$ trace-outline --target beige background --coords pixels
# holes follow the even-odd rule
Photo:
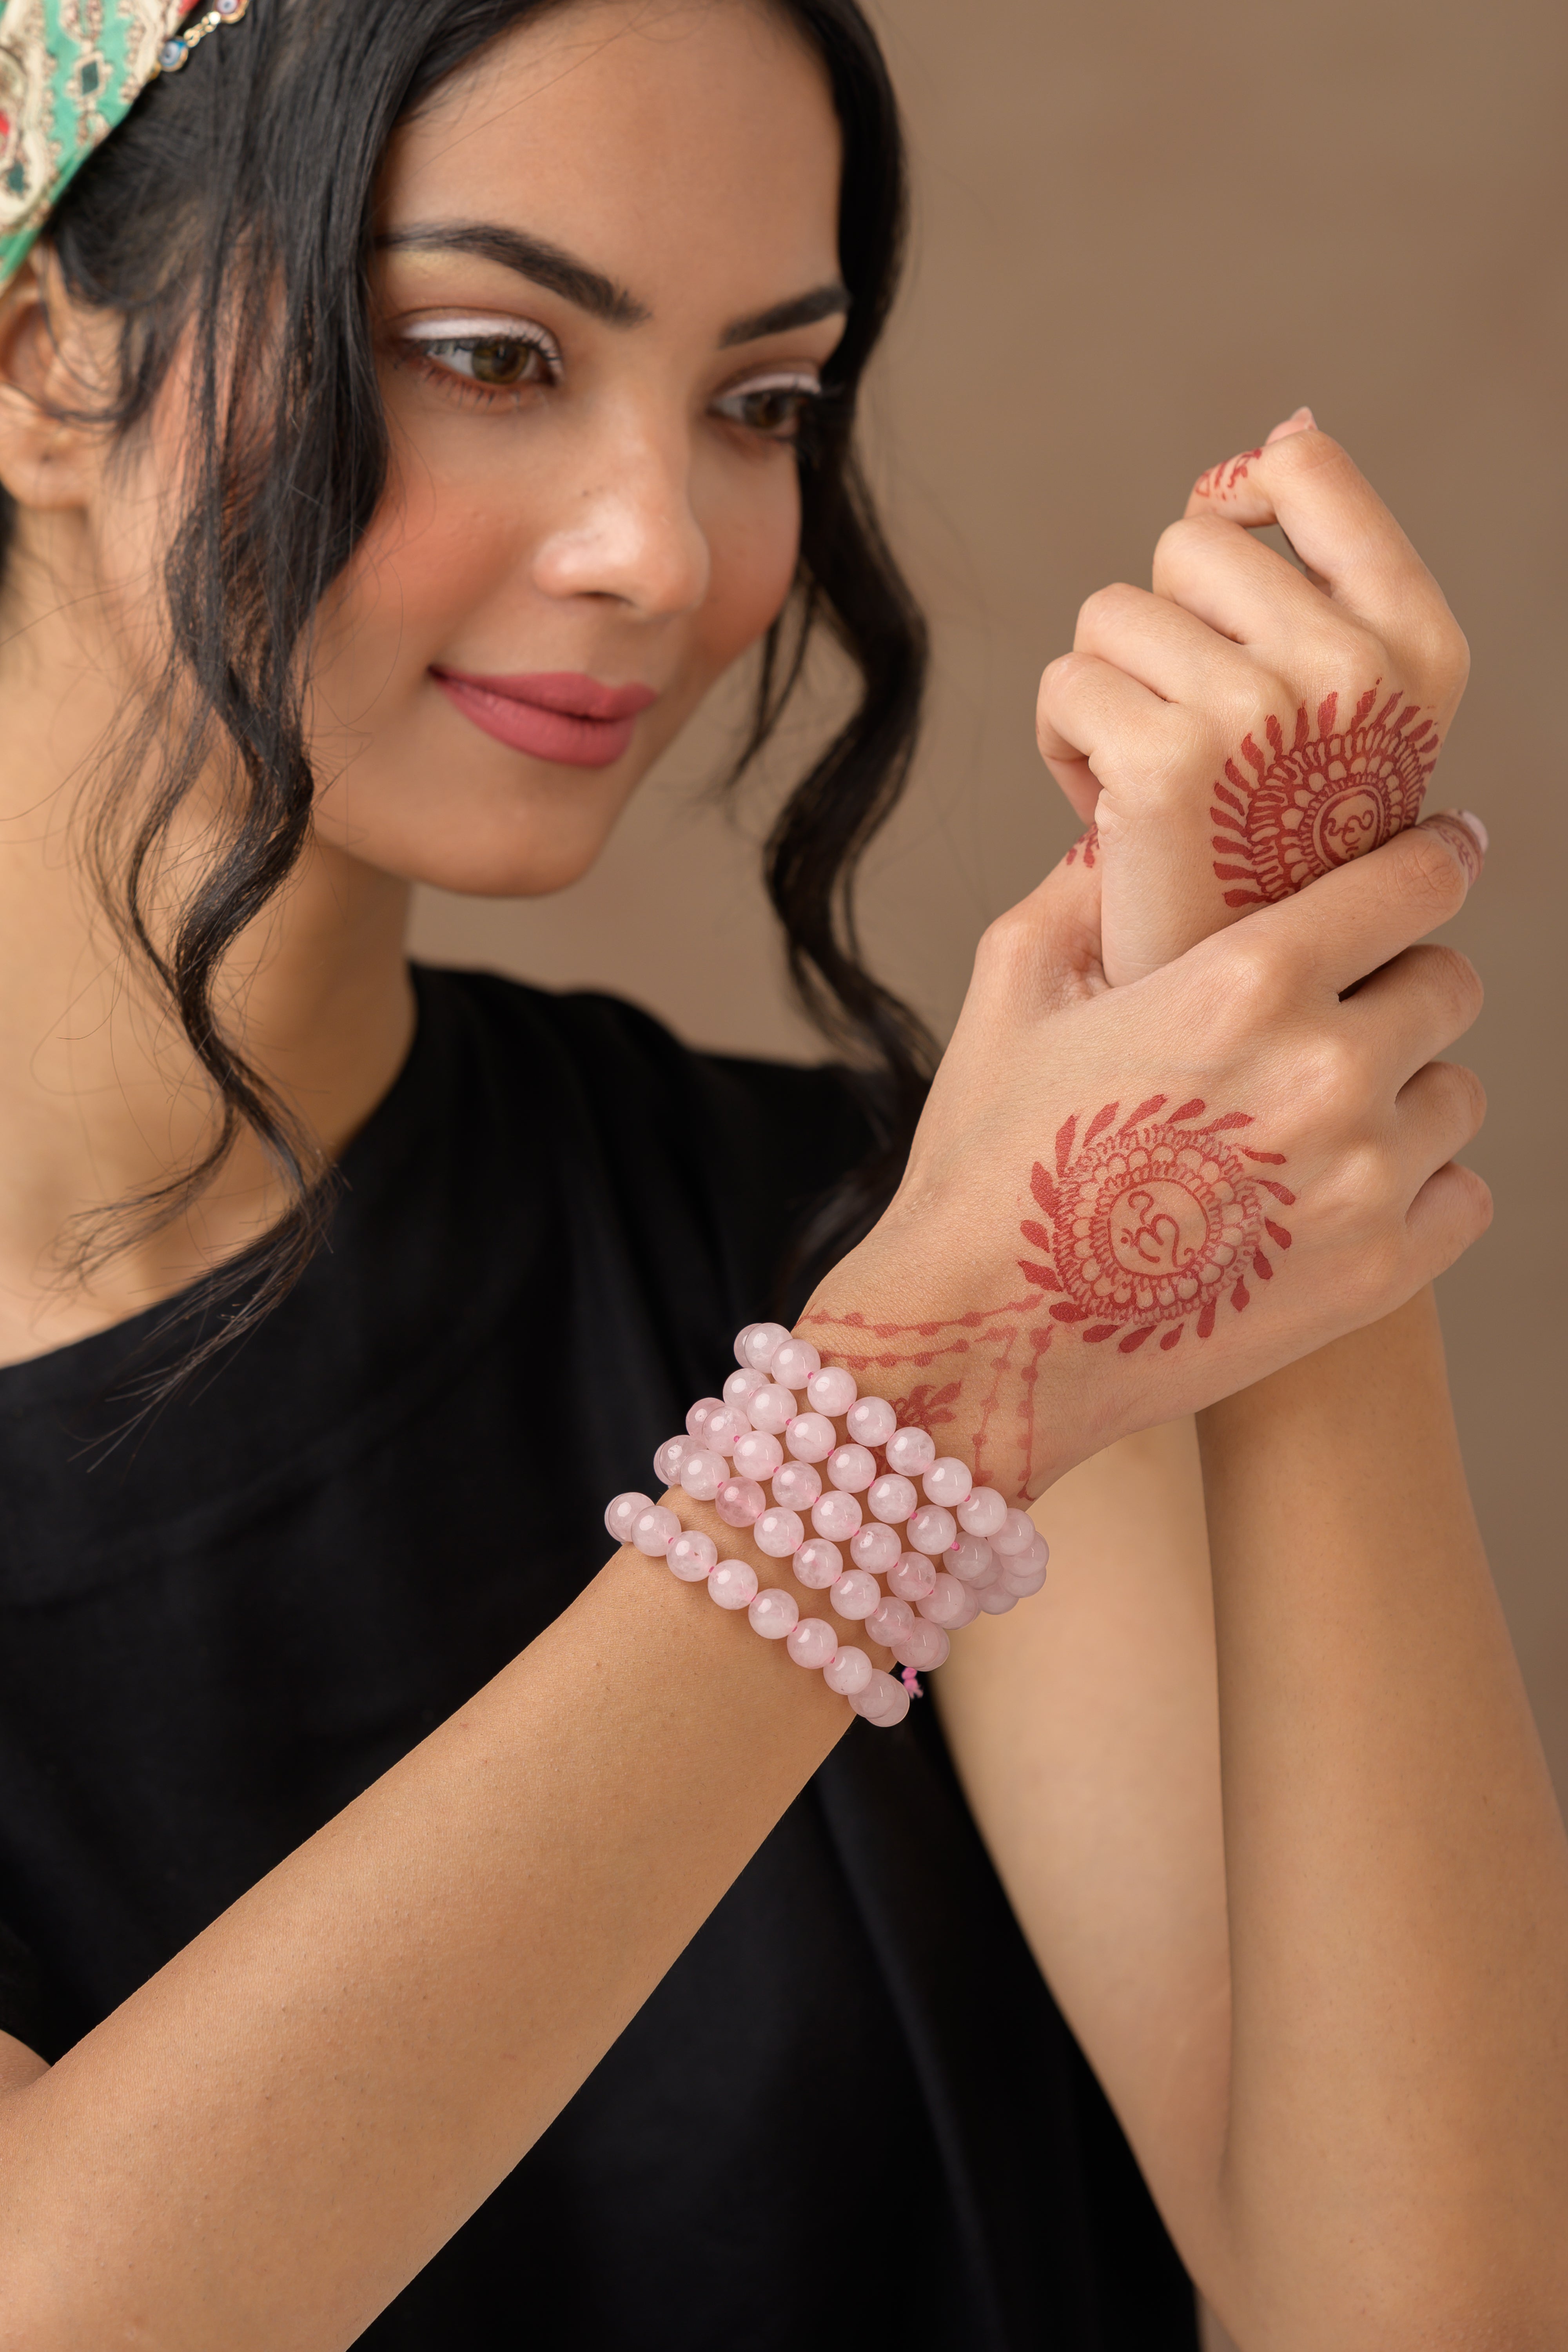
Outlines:
[[[1494,835],[1486,880],[1453,933],[1484,968],[1489,1002],[1468,1050],[1491,1091],[1491,1118],[1473,1157],[1497,1192],[1496,1227],[1442,1286],[1458,1403],[1477,1499],[1562,1788],[1568,1793],[1568,1585],[1563,1571],[1564,1091],[1563,537],[1568,513],[1564,257],[1568,252],[1568,14],[1557,0],[882,0],[878,12],[910,120],[920,190],[916,264],[873,400],[872,440],[894,530],[936,623],[937,693],[918,781],[867,887],[867,932],[881,967],[941,1024],[953,1017],[978,929],[1053,862],[1075,829],[1032,749],[1033,689],[1043,661],[1068,645],[1080,597],[1106,579],[1146,580],[1151,543],[1198,471],[1308,400],[1383,488],[1447,589],[1474,648],[1474,683],[1439,773],[1440,802],[1476,806]],[[665,763],[593,877],[555,901],[517,907],[426,898],[416,916],[418,952],[637,996],[700,1044],[809,1055],[812,1037],[784,1007],[753,852],[782,766],[726,818],[705,793],[727,740],[721,711]]]

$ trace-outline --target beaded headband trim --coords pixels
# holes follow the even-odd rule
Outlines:
[[[192,49],[216,29],[242,20],[250,0],[0,0],[0,289],[11,279],[76,173],[158,76],[183,69]]]

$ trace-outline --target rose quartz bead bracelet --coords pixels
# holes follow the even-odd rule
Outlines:
[[[925,1429],[899,1425],[894,1406],[880,1397],[860,1395],[854,1376],[773,1322],[747,1325],[734,1341],[737,1365],[720,1397],[703,1397],[688,1412],[686,1431],[658,1447],[652,1466],[664,1487],[714,1505],[725,1525],[748,1530],[765,1556],[792,1561],[795,1580],[808,1592],[831,1592],[833,1610],[891,1652],[903,1669],[901,1681],[876,1669],[864,1649],[841,1645],[826,1618],[805,1615],[787,1589],[760,1589],[755,1570],[741,1559],[721,1559],[711,1537],[683,1529],[677,1512],[636,1491],[616,1496],[605,1515],[611,1538],[666,1562],[682,1581],[704,1582],[717,1606],[747,1612],[752,1627],[823,1678],[872,1724],[888,1728],[903,1719],[920,1671],[935,1669],[949,1655],[949,1635],[982,1612],[1003,1613],[1044,1585],[1049,1549],[1029,1518],[993,1488],[975,1486],[964,1463],[941,1456]],[[841,1444],[834,1423],[842,1418],[848,1434]]]

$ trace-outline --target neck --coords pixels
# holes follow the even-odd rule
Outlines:
[[[81,1279],[68,1273],[64,1246],[72,1222],[137,1195],[189,1165],[215,1132],[214,1094],[151,975],[121,948],[83,867],[82,814],[92,806],[94,770],[117,719],[108,648],[84,642],[83,617],[55,600],[31,616],[12,606],[0,642],[0,1361],[16,1361],[89,1334],[174,1294],[258,1235],[286,1204],[280,1186],[247,1134],[189,1214]],[[413,1000],[403,948],[408,887],[314,839],[285,890],[240,939],[226,961],[217,996],[242,1052],[331,1155],[339,1153],[390,1086],[412,1037]]]

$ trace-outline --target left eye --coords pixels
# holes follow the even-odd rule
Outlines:
[[[537,344],[519,338],[497,337],[444,341],[419,339],[416,346],[422,357],[437,362],[457,374],[487,387],[506,388],[552,381],[551,356]]]
[[[814,376],[783,374],[744,383],[721,395],[713,404],[716,413],[763,436],[775,439],[793,440],[821,397],[821,386]]]

